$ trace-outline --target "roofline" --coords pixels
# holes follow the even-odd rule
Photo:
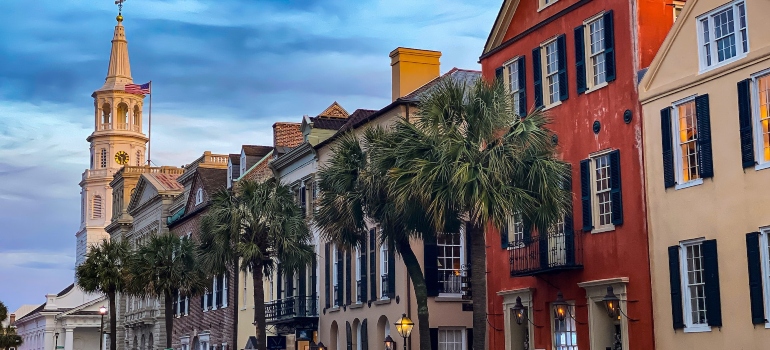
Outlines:
[[[314,146],[314,150],[317,150],[337,139],[347,131],[356,129],[361,126],[373,120],[378,118],[387,112],[399,106],[409,104],[415,104],[420,100],[414,99],[410,99],[398,98],[390,104],[379,110],[355,124],[351,125],[350,129],[342,131],[342,128],[330,137]]]
[[[261,158],[258,162],[253,165],[237,178],[238,179],[233,179],[233,182],[236,182],[240,180],[247,174],[251,172],[256,166],[260,164],[264,161],[266,161],[272,156],[275,151],[275,147],[270,152]]]

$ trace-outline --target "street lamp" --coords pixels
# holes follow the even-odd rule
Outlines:
[[[103,336],[103,322],[104,316],[107,312],[107,308],[105,306],[101,306],[99,309],[99,313],[101,317],[100,328],[100,350],[104,349],[103,348],[104,337]]]
[[[605,306],[607,313],[610,318],[615,319],[619,318],[620,314],[619,298],[615,295],[612,286],[607,286],[607,295],[604,296],[602,300]]]
[[[404,338],[404,350],[408,349],[407,348],[406,339],[409,337],[414,326],[414,322],[405,315],[407,314],[402,314],[401,318],[395,322],[396,329],[399,334]]]
[[[316,349],[319,350],[327,350],[327,349],[323,343],[319,341],[319,343],[317,345]]]
[[[394,350],[395,346],[395,342],[391,337],[390,335],[387,335],[384,341],[386,350]]]
[[[526,317],[526,309],[523,305],[520,297],[516,297],[516,302],[513,308],[514,313],[514,317],[517,324],[520,325],[523,323]]]
[[[554,315],[554,317],[560,321],[564,321],[566,317],[568,312],[569,304],[565,301],[561,292],[559,291],[557,294],[557,299],[552,304]]]

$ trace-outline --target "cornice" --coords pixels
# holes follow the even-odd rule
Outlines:
[[[303,142],[301,145],[293,149],[282,156],[271,162],[270,167],[276,170],[281,170],[295,161],[299,159],[304,156],[315,153],[313,146],[308,142]]]

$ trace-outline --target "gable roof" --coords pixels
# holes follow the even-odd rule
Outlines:
[[[333,130],[337,130],[339,129],[348,122],[348,118],[332,118],[320,116],[318,117],[310,117],[309,119],[313,124],[313,128],[322,129]],[[358,110],[354,114],[355,114]]]
[[[427,94],[431,93],[440,82],[448,78],[452,78],[470,83],[475,82],[481,75],[481,71],[475,70],[460,69],[455,67],[444,74],[432,80],[410,93],[401,98],[407,100],[417,101]]]
[[[240,165],[240,154],[229,154],[229,159],[232,164],[236,165]]]
[[[210,195],[211,195],[220,189],[226,188],[227,182],[227,169],[208,169],[202,168],[198,170],[198,175],[201,181],[200,182],[205,191]]]
[[[254,145],[243,145],[242,148],[243,152],[247,156],[252,156],[261,157],[265,155],[271,151],[272,147],[268,146]]]
[[[318,115],[319,117],[340,118],[348,118],[349,114],[342,106],[338,104],[335,100],[331,105]]]
[[[184,192],[184,186],[177,181],[181,174],[151,173],[143,173],[139,179],[132,193],[127,209],[129,212],[133,210],[137,207],[150,200],[150,198],[143,202],[141,202],[148,183],[154,190],[156,192],[150,195],[153,197],[159,194],[179,194]]]
[[[484,47],[483,54],[486,54],[495,48],[502,44],[503,40],[508,28],[510,25],[514,14],[520,0],[504,0],[503,4],[502,4],[486,42]]]

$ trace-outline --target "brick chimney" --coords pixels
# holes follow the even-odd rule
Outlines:
[[[292,148],[300,145],[304,139],[301,130],[301,123],[278,122],[273,125],[274,147],[278,148],[281,147],[285,147]]]
[[[16,319],[16,315],[14,314],[10,314],[9,319],[9,325],[14,327]]]
[[[440,62],[441,52],[399,47],[392,51],[390,54],[392,70],[392,100],[394,101],[398,98],[406,95],[434,79],[440,76]]]

